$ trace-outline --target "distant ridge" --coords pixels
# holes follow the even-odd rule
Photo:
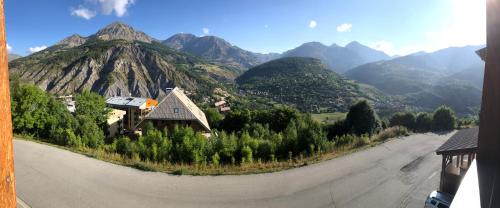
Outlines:
[[[453,47],[440,50],[430,53],[420,52],[388,60],[364,64],[348,71],[344,74],[347,78],[355,80],[359,82],[371,85],[387,94],[405,97],[409,105],[427,110],[431,110],[441,105],[446,105],[450,106],[461,115],[474,116],[477,114],[481,101],[481,93],[484,74],[484,63],[474,52],[484,46],[466,46],[464,47]]]
[[[327,46],[318,42],[313,42],[305,43],[298,47],[283,53],[281,57],[310,57],[322,60],[332,70],[339,73],[343,73],[348,70],[366,63],[391,59],[391,57],[384,53],[360,44],[359,42],[354,41],[343,47],[334,44]]]
[[[192,34],[184,33],[179,33],[161,42],[167,46],[179,50],[193,54],[206,59],[215,61],[237,67],[244,68],[249,68],[273,59],[277,58],[278,54],[263,54],[250,52],[233,45],[221,38],[214,36],[205,36],[199,37]]]
[[[14,54],[10,54],[9,52],[8,57],[8,62],[12,61],[19,58],[23,58],[22,57],[21,55]]]

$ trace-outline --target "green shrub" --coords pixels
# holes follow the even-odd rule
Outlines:
[[[242,159],[242,163],[248,163],[246,162],[250,163],[254,161],[253,160],[252,149],[248,146],[244,146],[241,150]]]
[[[116,144],[116,152],[123,155],[128,155],[130,158],[131,156],[132,150],[130,142],[130,138],[126,137],[120,137],[119,139],[115,140]]]
[[[208,122],[211,128],[218,128],[220,124],[220,122],[224,119],[223,115],[219,113],[217,109],[213,108],[209,108],[204,111],[204,112],[206,116]]]
[[[92,119],[98,126],[103,127],[107,120],[108,115],[110,111],[110,109],[106,107],[106,103],[104,97],[96,93],[92,92],[88,90],[84,90],[81,94],[76,94],[75,98],[76,108],[75,113],[78,117],[78,115],[86,116]]]
[[[450,108],[445,106],[441,106],[434,112],[433,119],[433,124],[434,130],[440,131],[447,130],[452,130],[456,128],[456,119],[455,112]]]
[[[103,132],[95,122],[95,120],[91,117],[84,115],[79,115],[76,117],[78,124],[76,130],[76,134],[79,135],[82,141],[83,146],[92,148],[96,148],[99,147],[104,144],[104,134]]]
[[[376,113],[366,100],[364,100],[357,103],[351,107],[346,117],[345,121],[348,129],[350,129],[350,132],[357,135],[361,135],[365,134],[372,135],[377,131],[380,126],[380,122]]]
[[[399,126],[403,126],[408,128],[414,130],[416,126],[416,118],[414,113],[408,112],[398,112],[400,113],[396,113],[390,118],[389,125],[390,127]]]
[[[427,113],[420,113],[417,115],[416,122],[416,130],[420,132],[424,132],[431,131],[433,126],[433,118],[431,114]]]
[[[212,154],[211,161],[212,159],[212,164],[215,166],[219,166],[220,162],[220,157],[218,153],[216,152],[213,156]]]

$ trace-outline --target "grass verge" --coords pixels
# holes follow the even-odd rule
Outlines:
[[[157,163],[128,158],[116,153],[111,153],[107,152],[103,149],[79,148],[74,148],[57,145],[41,141],[31,137],[22,135],[13,135],[17,139],[31,141],[70,151],[115,164],[126,166],[145,171],[163,172],[175,175],[239,175],[265,173],[275,172],[304,166],[317,163],[366,149],[377,145],[391,139],[409,135],[406,129],[394,127],[385,130],[380,133],[369,138],[364,138],[360,137],[357,141],[336,148],[333,151],[317,153],[311,156],[305,157],[301,155],[287,160],[281,161],[266,162],[256,161],[235,165],[220,165],[216,166],[211,164],[205,165],[174,164],[169,162]]]

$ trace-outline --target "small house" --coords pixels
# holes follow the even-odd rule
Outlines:
[[[229,112],[230,110],[230,108],[228,104],[225,100],[220,100],[222,101],[215,102],[214,105],[217,109],[219,112],[224,113]]]
[[[145,115],[152,111],[154,107],[158,104],[156,100],[147,98],[131,97],[124,97],[118,96],[116,97],[111,97],[106,100],[107,105],[113,109],[122,110],[126,112],[124,119],[124,128],[130,132],[134,131],[136,126],[141,122]]]
[[[126,111],[116,109],[112,109],[112,110],[108,115],[108,117],[107,122],[108,126],[106,134],[107,137],[110,138],[116,137],[117,135],[121,134],[123,129],[124,129],[124,118],[126,114]]]
[[[151,122],[156,128],[161,129],[166,128],[172,130],[176,125],[185,126],[190,126],[194,130],[203,133],[208,136],[211,130],[205,115],[182,91],[180,88],[175,88],[170,90],[167,94],[152,111],[147,114],[144,119],[140,125],[142,127],[147,122]]]
[[[74,99],[73,95],[67,95],[63,96],[60,96],[56,98],[61,101],[66,107],[69,112],[73,114],[75,113],[76,109],[76,103]]]

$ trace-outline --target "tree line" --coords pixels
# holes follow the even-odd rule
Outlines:
[[[399,112],[392,115],[389,120],[388,123],[389,126],[404,126],[409,129],[415,132],[443,131],[453,130],[458,127],[473,125],[477,122],[473,119],[458,119],[456,116],[454,111],[449,107],[445,106],[438,107],[433,113],[423,112],[416,113],[412,112]]]
[[[89,91],[85,91],[76,95],[76,110],[75,115],[71,114],[63,103],[36,86],[28,84],[22,84],[15,82],[11,86],[11,104],[13,131],[19,134],[28,135],[52,143],[64,146],[81,147],[97,148],[101,146],[105,143],[105,137],[104,133],[106,126],[106,121],[109,110],[106,106],[104,98],[97,94]]]
[[[54,144],[76,148],[98,149],[138,161],[148,161],[158,163],[233,165],[256,162],[270,162],[288,160],[298,157],[305,157],[333,151],[337,148],[357,146],[368,144],[371,138],[390,126],[405,126],[413,130],[420,125],[429,128],[447,128],[455,125],[454,118],[449,120],[450,108],[439,108],[433,115],[420,114],[414,118],[406,113],[395,114],[388,124],[380,119],[368,101],[360,101],[351,107],[345,119],[331,125],[324,125],[312,119],[309,114],[304,114],[291,107],[275,107],[265,110],[236,109],[223,116],[214,109],[206,109],[205,112],[210,125],[213,129],[212,136],[208,139],[188,126],[178,126],[170,131],[166,129],[155,129],[151,123],[146,123],[141,136],[133,137],[122,136],[106,139],[105,134],[107,126],[106,121],[109,110],[103,97],[95,93],[88,91],[76,94],[76,110],[74,114],[70,113],[62,102],[35,86],[27,84],[12,83],[11,89],[13,128],[15,133],[26,135]],[[399,130],[392,133],[385,133],[385,138],[405,134],[405,130]]]

